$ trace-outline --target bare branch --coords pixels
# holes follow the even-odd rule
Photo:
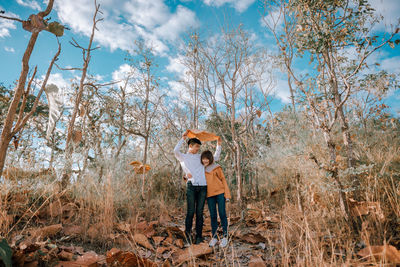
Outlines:
[[[46,75],[39,92],[38,93],[36,97],[35,101],[31,110],[23,119],[19,124],[16,124],[13,130],[13,134],[15,134],[19,132],[29,119],[34,113],[35,112],[39,102],[39,100],[46,86],[54,64],[60,54],[61,50],[61,45],[58,41],[58,50],[52,59],[52,60],[48,68]]]
[[[35,66],[33,75],[32,76],[28,83],[27,88],[23,95],[23,99],[18,116],[18,118],[16,124],[17,125],[21,122],[23,118],[23,114],[25,109],[27,100],[29,95],[29,90],[30,92],[31,85],[36,75],[37,71],[37,66]]]
[[[59,65],[55,63],[55,66],[60,70],[68,71],[77,70],[82,71],[82,68],[63,68],[59,66]]]
[[[42,18],[48,15],[51,11],[53,7],[54,1],[55,0],[49,0],[49,2],[46,8],[47,9],[43,11],[38,13],[38,15],[42,17]]]
[[[0,18],[3,18],[9,20],[17,21],[23,23],[21,22],[25,22],[24,21],[18,18],[10,17],[2,15],[0,15]]]

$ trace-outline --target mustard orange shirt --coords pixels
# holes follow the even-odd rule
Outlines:
[[[215,163],[211,165],[206,167],[205,172],[206,179],[207,183],[207,197],[210,197],[224,193],[225,198],[227,199],[231,199],[231,195],[226,179],[220,166]]]

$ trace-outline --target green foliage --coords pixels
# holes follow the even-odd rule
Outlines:
[[[4,263],[5,267],[11,267],[12,265],[12,260],[11,262],[12,254],[12,250],[8,244],[5,238],[0,241],[0,260]]]

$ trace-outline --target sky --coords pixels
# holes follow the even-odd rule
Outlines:
[[[140,38],[151,44],[155,49],[161,75],[170,87],[164,89],[178,96],[180,89],[175,80],[184,74],[184,69],[179,62],[178,49],[184,35],[194,29],[207,37],[220,32],[220,28],[228,24],[235,26],[242,24],[258,44],[265,46],[271,51],[276,50],[273,40],[263,25],[261,12],[263,12],[261,1],[252,0],[145,0],[98,0],[102,14],[99,15],[104,19],[98,24],[98,30],[95,34],[95,45],[101,47],[93,52],[88,72],[104,83],[120,78],[127,71],[126,52],[132,50],[134,41]],[[82,52],[68,43],[74,38],[83,46],[87,45],[91,31],[94,8],[93,0],[73,0],[65,1],[55,0],[54,10],[49,14],[53,21],[58,21],[70,28],[60,39],[62,51],[57,64],[63,67],[82,67]],[[20,23],[0,19],[0,83],[10,87],[18,79],[21,68],[21,60],[31,33],[22,29]],[[43,30],[40,34],[30,61],[31,68],[37,64],[39,77],[43,76],[51,59],[57,50],[57,39],[50,33]],[[32,14],[44,9],[47,1],[37,0],[0,0],[0,10],[6,11],[6,15],[26,19]],[[400,18],[400,0],[369,0],[378,13],[383,15],[383,21],[374,28],[381,33],[387,31]],[[385,47],[372,60],[381,64],[377,68],[400,74],[400,45],[395,48]],[[278,111],[289,102],[289,92],[284,75],[277,73],[274,99],[272,106],[273,111]],[[63,71],[54,67],[49,83],[54,83],[62,88],[67,86],[72,78],[80,74],[76,71]],[[385,101],[391,108],[392,114],[400,117],[400,94],[397,90],[389,94]]]

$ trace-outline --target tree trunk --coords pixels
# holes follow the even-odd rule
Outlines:
[[[330,157],[330,162],[334,163],[333,164],[333,168],[331,171],[332,177],[335,181],[337,184],[339,188],[339,201],[342,212],[345,214],[346,218],[350,218],[350,214],[348,206],[346,199],[346,195],[345,195],[343,186],[339,179],[337,170],[336,155],[336,147],[331,137],[331,136],[330,132],[324,131],[324,136],[326,144],[327,144]]]
[[[3,169],[5,164],[6,156],[9,144],[12,138],[12,129],[17,109],[24,91],[28,73],[29,69],[29,60],[35,45],[39,32],[34,32],[32,34],[22,60],[22,68],[19,80],[15,90],[15,92],[6,117],[1,135],[0,144],[0,176],[2,175]]]
[[[242,183],[241,166],[240,164],[241,160],[241,156],[239,143],[235,140],[234,142],[235,148],[235,169],[237,184],[238,188],[237,189],[237,199],[240,207],[242,204],[242,194],[243,192],[242,187],[243,187]]]
[[[96,17],[99,10],[99,5],[97,5],[95,0],[95,12],[93,18],[93,23],[90,40],[89,41],[88,48],[86,49],[76,45],[76,47],[80,47],[83,51],[84,56],[85,55],[83,64],[82,73],[79,86],[78,93],[76,97],[74,107],[70,121],[68,125],[66,142],[65,149],[66,154],[65,159],[65,164],[62,177],[61,185],[63,189],[69,184],[72,168],[72,156],[74,149],[74,145],[71,146],[71,141],[74,130],[75,122],[79,109],[79,107],[83,94],[87,72],[87,71],[91,57],[92,45],[96,28],[96,25],[99,20],[96,20]]]

